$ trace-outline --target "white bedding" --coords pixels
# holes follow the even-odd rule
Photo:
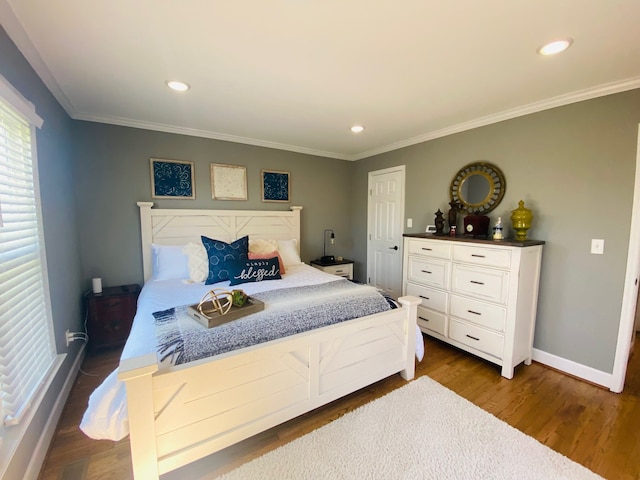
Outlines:
[[[154,323],[152,313],[176,306],[198,302],[205,293],[214,288],[230,289],[241,288],[249,295],[279,288],[286,288],[305,285],[314,285],[334,281],[336,277],[307,265],[287,266],[287,272],[281,279],[244,284],[229,288],[229,282],[223,282],[212,285],[205,285],[201,283],[189,283],[183,280],[150,281],[145,284],[138,299],[138,308],[129,337],[122,353],[121,360],[156,352]],[[116,369],[92,394],[80,425],[81,429],[89,438],[119,440],[127,436],[129,432],[126,402],[125,383],[118,381]],[[416,355],[420,361],[423,355],[424,342],[416,341]],[[422,338],[418,328],[417,339]]]

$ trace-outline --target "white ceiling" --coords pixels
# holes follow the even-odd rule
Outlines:
[[[201,136],[349,160],[355,160],[466,129],[581,100],[640,87],[640,0],[224,0],[0,0],[0,23],[72,118]],[[575,39],[572,48],[554,57],[542,57],[535,52],[541,44],[565,35]],[[165,81],[176,78],[191,84],[191,90],[180,94],[167,89]],[[367,128],[356,136],[349,129],[356,122]]]

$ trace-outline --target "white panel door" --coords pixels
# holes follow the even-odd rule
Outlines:
[[[400,166],[369,173],[368,231],[367,268],[367,283],[382,289],[395,299],[401,295],[402,279],[402,239],[404,216],[404,198],[405,166]]]

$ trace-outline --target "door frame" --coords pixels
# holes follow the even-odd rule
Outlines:
[[[640,124],[638,124],[634,190],[632,210],[628,253],[618,334],[610,390],[616,393],[623,391],[632,338],[635,328],[635,314],[637,306],[637,284],[640,274]]]
[[[372,187],[371,183],[374,176],[396,172],[401,172],[401,180],[400,193],[402,199],[399,206],[398,219],[398,230],[401,236],[399,243],[399,247],[400,271],[402,271],[403,245],[402,236],[404,232],[404,224],[406,193],[406,165],[399,165],[392,167],[368,172],[367,193],[367,253],[366,274],[367,284],[370,277],[371,266],[372,262],[371,240],[372,216]],[[400,293],[402,290],[402,276],[400,279]]]

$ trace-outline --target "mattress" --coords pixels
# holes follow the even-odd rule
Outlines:
[[[150,353],[156,353],[156,342],[149,339],[156,339],[156,334],[153,313],[178,306],[196,303],[212,288],[228,289],[241,288],[249,295],[280,289],[322,284],[336,281],[336,276],[303,264],[295,266],[287,267],[287,272],[281,279],[244,284],[231,288],[228,281],[210,285],[199,283],[191,283],[185,280],[175,280],[150,281],[145,284],[138,299],[138,306],[129,337],[122,352],[121,361]],[[117,379],[117,370],[114,370],[92,394],[80,425],[81,430],[89,437],[95,439],[107,439],[117,441],[127,436],[129,431],[127,413],[125,384]],[[421,360],[423,353],[423,342],[417,342],[416,356]]]

